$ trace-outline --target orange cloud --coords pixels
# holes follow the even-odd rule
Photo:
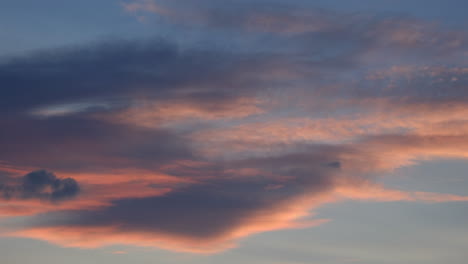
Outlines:
[[[140,169],[127,169],[123,170],[116,170],[106,173],[96,173],[76,172],[74,173],[57,171],[57,173],[63,177],[76,179],[80,184],[81,190],[81,194],[73,200],[51,203],[47,201],[37,200],[26,200],[14,198],[0,200],[0,217],[27,216],[50,212],[66,210],[96,210],[103,207],[110,206],[112,200],[130,198],[138,198],[160,196],[172,191],[171,186],[183,184],[191,184],[196,182],[190,179],[172,176],[162,173]],[[18,178],[30,171],[38,169],[24,168],[20,168],[10,169],[10,165],[1,169],[7,170],[12,173],[13,179]]]
[[[261,102],[253,98],[238,98],[225,103],[213,102],[206,102],[202,104],[193,102],[175,101],[162,102],[146,101],[140,101],[132,107],[124,111],[106,118],[114,122],[124,123],[143,127],[154,128],[165,126],[176,123],[187,122],[195,120],[226,120],[243,118],[249,116],[263,113],[265,111],[260,107]]]
[[[457,195],[436,193],[424,192],[412,192],[390,189],[388,189],[383,186],[367,182],[359,183],[359,186],[338,186],[334,191],[336,196],[346,199],[375,201],[386,202],[399,201],[422,202],[436,203],[451,202],[468,201],[468,196],[461,196]]]
[[[435,203],[459,201],[468,201],[468,196],[421,192],[407,192],[399,190],[386,189],[382,186],[365,181],[354,182],[350,181],[340,181],[334,188],[322,193],[313,193],[302,195],[270,208],[266,208],[247,218],[237,225],[215,236],[201,237],[192,237],[152,231],[142,232],[127,230],[116,225],[90,227],[84,226],[69,226],[35,227],[8,233],[3,235],[44,240],[54,244],[66,247],[95,248],[116,245],[128,245],[161,248],[173,251],[187,252],[203,254],[212,254],[235,247],[238,240],[256,233],[294,228],[306,228],[326,223],[329,219],[301,220],[310,215],[310,210],[317,208],[324,204],[348,200],[358,200],[388,202],[395,201],[418,201]]]
[[[173,251],[187,252],[205,254],[212,254],[232,248],[236,246],[236,241],[240,239],[257,233],[285,229],[311,227],[325,223],[330,220],[325,219],[307,220],[299,220],[302,218],[309,215],[308,211],[311,206],[317,206],[332,199],[329,195],[325,194],[324,195],[299,197],[293,201],[290,201],[274,208],[267,209],[258,212],[254,215],[243,220],[242,222],[218,235],[206,237],[194,237],[177,235],[168,233],[150,231],[142,232],[125,230],[117,225],[111,226],[99,226],[95,227],[75,226],[35,227],[4,234],[4,236],[9,236],[30,238],[47,241],[54,244],[66,247],[95,248],[116,245],[128,245],[161,248]]]

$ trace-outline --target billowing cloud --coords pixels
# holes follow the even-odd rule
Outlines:
[[[0,184],[0,191],[4,199],[38,199],[43,200],[58,201],[73,198],[79,193],[80,189],[78,184],[75,179],[69,178],[59,179],[52,173],[42,170],[31,172],[22,177],[20,181],[17,185]]]

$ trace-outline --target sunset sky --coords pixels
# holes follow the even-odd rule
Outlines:
[[[158,264],[355,264],[467,264],[468,250],[468,0],[43,0],[0,0],[0,264]]]

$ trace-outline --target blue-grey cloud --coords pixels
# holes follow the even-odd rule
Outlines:
[[[198,183],[180,187],[162,196],[120,199],[112,201],[110,206],[96,210],[85,210],[71,211],[66,214],[73,216],[62,219],[52,220],[54,213],[45,216],[48,220],[44,221],[40,218],[36,219],[36,225],[41,227],[56,226],[63,226],[76,228],[118,226],[119,231],[132,232],[147,232],[157,234],[166,234],[171,236],[205,240],[215,239],[225,236],[234,230],[250,224],[251,219],[263,212],[272,212],[277,208],[283,207],[304,195],[317,196],[327,191],[333,187],[335,178],[339,176],[339,167],[327,165],[333,160],[333,151],[326,153],[319,147],[320,151],[314,148],[309,151],[267,158],[251,159],[229,163],[221,163],[194,168],[192,174],[188,175],[175,171],[169,171],[181,177],[200,178],[216,173],[213,178],[203,180]],[[243,177],[235,172],[235,168],[239,167],[260,169],[257,175]],[[271,177],[270,172],[290,176],[289,180]],[[268,188],[277,184],[278,188]]]
[[[73,198],[79,194],[80,188],[76,180],[72,178],[67,178],[61,179],[56,177],[53,173],[43,170],[37,170],[29,173],[22,177],[17,184],[9,185],[11,184],[0,184],[0,191],[4,199],[9,199],[13,198],[18,199],[33,199],[46,200],[54,202]]]

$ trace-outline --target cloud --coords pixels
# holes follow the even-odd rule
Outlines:
[[[123,4],[124,9],[140,17],[155,15],[159,17],[158,23],[163,21],[191,28],[201,27],[206,30],[219,30],[237,32],[245,35],[254,34],[272,34],[281,38],[293,39],[297,48],[301,43],[307,46],[309,51],[314,51],[314,47],[321,48],[320,57],[343,50],[350,49],[354,52],[365,53],[367,58],[374,57],[380,60],[382,55],[386,56],[393,53],[405,53],[408,58],[421,55],[441,58],[463,51],[468,39],[465,31],[447,29],[435,23],[422,20],[402,14],[396,14],[383,16],[367,13],[342,13],[326,9],[289,3],[229,2],[220,5],[214,1],[195,1],[188,3],[183,1],[149,0],[132,0]],[[278,40],[273,37],[270,41]]]
[[[133,164],[142,167],[151,167],[171,160],[189,158],[192,154],[189,146],[185,145],[182,136],[163,129],[159,130],[151,130],[78,117],[56,117],[44,120],[28,118],[12,118],[3,120],[4,128],[0,134],[0,142],[5,147],[0,150],[0,159],[7,160],[13,160],[16,164],[21,163],[37,167],[46,167],[54,170],[67,169],[76,171],[85,168],[91,169],[101,167],[107,168],[124,167]]]
[[[55,112],[69,114],[83,112],[104,112],[115,109],[121,109],[140,99],[159,101],[174,99],[202,107],[206,102],[214,107],[218,102],[220,110],[223,103],[251,95],[247,87],[262,84],[255,73],[261,74],[268,65],[270,58],[264,58],[260,55],[236,53],[219,50],[185,49],[171,42],[157,39],[149,41],[122,41],[100,43],[87,46],[38,52],[30,56],[10,58],[0,64],[0,80],[2,84],[2,109],[9,109],[12,113],[29,112],[47,117]],[[31,95],[26,98],[21,97],[26,93]]]
[[[176,187],[160,195],[148,194],[142,197],[116,198],[109,200],[108,204],[95,208],[77,208],[67,211],[51,212],[34,218],[30,224],[8,234],[8,235],[41,239],[64,246],[90,248],[120,244],[165,248],[170,250],[199,253],[214,253],[234,247],[239,239],[256,233],[291,228],[303,228],[325,223],[329,220],[317,218],[310,219],[312,210],[326,204],[351,199],[356,200],[389,202],[393,201],[452,202],[468,201],[468,197],[448,194],[394,190],[377,184],[363,175],[388,169],[395,161],[385,160],[388,156],[380,150],[380,154],[369,152],[376,143],[371,140],[361,148],[337,146],[311,146],[303,151],[270,157],[254,158],[214,164],[189,164],[170,168],[169,173],[198,180],[194,182]],[[406,152],[410,146],[400,150],[399,139],[395,142],[383,138],[378,141],[387,144],[384,149],[389,153]],[[244,175],[239,168],[257,168]],[[410,154],[406,154],[408,160],[413,158]],[[414,155],[419,155],[424,154],[422,150]],[[417,143],[412,147],[421,148]],[[60,217],[64,212],[68,217]],[[274,184],[277,188],[268,188]]]
[[[117,244],[158,247],[171,250],[201,253],[214,253],[234,247],[242,239],[256,233],[324,224],[328,221],[314,214],[316,209],[326,204],[352,199],[363,201],[460,202],[468,200],[462,195],[396,190],[377,184],[375,179],[393,170],[425,160],[448,158],[468,158],[468,143],[466,92],[467,72],[463,57],[466,52],[466,34],[405,17],[377,17],[288,7],[239,4],[236,8],[213,6],[181,7],[180,2],[129,2],[125,7],[132,12],[149,11],[181,26],[180,32],[192,29],[193,24],[214,35],[195,48],[185,42],[176,43],[168,40],[128,41],[117,40],[77,47],[45,51],[6,60],[0,64],[0,183],[0,191],[5,199],[0,206],[0,216],[25,219],[8,226],[5,235],[42,239],[64,246],[92,248]],[[66,178],[62,179],[37,168],[47,168]]]
[[[192,183],[181,185],[161,195],[148,194],[143,197],[114,198],[105,205],[95,208],[76,208],[66,211],[51,212],[34,217],[31,222],[34,227],[24,226],[10,235],[40,238],[66,246],[93,247],[109,245],[115,243],[109,237],[119,238],[118,243],[130,244],[142,246],[157,246],[173,250],[210,253],[232,247],[238,239],[255,233],[288,228],[298,228],[322,223],[324,220],[303,221],[298,218],[306,217],[308,208],[332,186],[332,175],[337,169],[321,162],[307,159],[297,160],[293,169],[286,166],[294,157],[287,156],[271,159],[247,160],[234,163],[193,165],[191,174],[187,175],[187,167],[175,167],[168,169],[171,174],[198,180]],[[239,166],[259,169],[244,175],[236,170]],[[78,234],[85,234],[92,231],[94,235],[92,240],[83,240]],[[268,189],[269,184],[282,183],[282,188]],[[296,177],[288,180],[282,177],[282,173]],[[119,239],[127,235],[126,243]],[[280,175],[270,175],[269,170]],[[111,183],[105,188],[113,189]],[[64,218],[59,216],[64,213],[68,216]],[[133,190],[136,186],[127,186]],[[156,183],[152,187],[156,187],[160,184]],[[54,234],[62,234],[54,238]],[[210,174],[217,171],[216,175]]]
[[[112,254],[116,254],[119,255],[123,254],[127,254],[129,252],[123,251],[113,251]]]
[[[142,100],[124,110],[114,113],[109,116],[104,115],[102,118],[112,122],[128,124],[150,128],[165,127],[177,124],[185,123],[196,120],[197,122],[204,121],[210,121],[236,119],[242,118],[263,113],[264,111],[261,107],[261,101],[246,97],[229,100],[223,104],[219,102],[206,102],[202,104],[196,102],[173,100],[167,100],[163,102],[157,101],[148,101]]]
[[[42,170],[31,172],[22,177],[19,185],[8,185],[0,184],[0,190],[2,193],[4,199],[35,199],[52,201],[52,202],[65,200],[76,197],[80,191],[79,186],[75,179],[69,178],[59,179],[52,173]]]
[[[240,3],[235,5],[227,3],[225,7],[219,6],[213,6],[206,2],[200,1],[194,5],[189,5],[176,1],[171,2],[165,1],[138,0],[136,1],[130,1],[123,4],[125,10],[132,13],[142,15],[149,13],[155,14],[168,20],[174,23],[189,24],[194,24],[209,27],[258,32],[271,32],[285,34],[298,34],[306,32],[320,31],[324,29],[329,29],[335,27],[336,25],[332,18],[332,13],[325,10],[301,9],[286,5],[271,3],[267,5],[249,3],[248,5]]]

